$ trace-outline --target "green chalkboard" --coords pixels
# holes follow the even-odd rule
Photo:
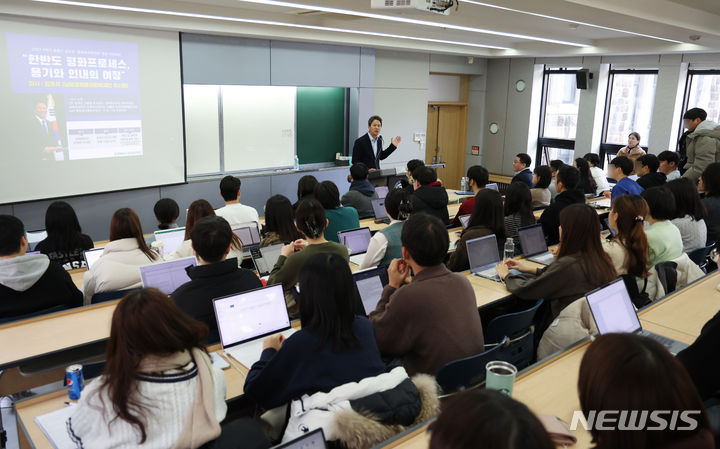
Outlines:
[[[346,88],[308,87],[298,87],[296,108],[297,152],[300,164],[303,164],[334,161],[336,153],[344,154],[345,108]]]

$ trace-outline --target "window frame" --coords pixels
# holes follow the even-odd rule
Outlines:
[[[546,65],[543,71],[543,79],[542,92],[541,96],[538,133],[537,145],[535,157],[535,166],[541,165],[543,155],[548,159],[547,147],[575,150],[575,139],[567,139],[544,137],[545,114],[546,114],[549,84],[549,75],[556,74],[577,75],[581,69],[555,68],[548,68]],[[551,161],[547,160],[548,164]]]

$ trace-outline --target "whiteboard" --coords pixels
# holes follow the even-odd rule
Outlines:
[[[220,148],[218,104],[219,98],[219,86],[209,85],[187,85],[183,87],[185,114],[186,149],[187,172],[188,176],[220,172]]]

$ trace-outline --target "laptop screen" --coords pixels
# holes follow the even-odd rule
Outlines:
[[[347,231],[342,231],[338,232],[339,242],[348,248],[350,256],[366,252],[371,238],[371,233],[369,228],[366,227]]]
[[[385,198],[379,199],[372,199],[371,201],[374,212],[375,218],[378,219],[386,218],[387,214],[385,208]]]
[[[499,191],[499,189],[497,183],[488,183],[490,184],[486,184],[485,187],[487,189],[496,190],[494,191]]]
[[[94,248],[83,252],[83,254],[86,264],[88,271],[97,260],[102,256],[104,248]]]
[[[389,191],[389,188],[386,186],[381,186],[379,187],[375,187],[375,191],[380,199],[384,199],[387,195]]]
[[[240,240],[244,248],[245,247],[259,245],[261,240],[258,226],[258,222],[250,222],[232,226],[232,229],[235,234]]]
[[[600,334],[613,333],[631,333],[641,329],[640,323],[625,285],[621,278],[603,287],[587,294],[587,300],[598,329]]]
[[[467,228],[471,215],[467,214],[469,215],[463,215],[459,217],[458,218],[463,228]]]
[[[492,235],[487,236],[466,241],[466,245],[470,268],[471,270],[493,264],[498,264],[500,261],[496,237],[493,233]]]
[[[375,310],[380,299],[384,287],[388,282],[387,268],[382,267],[354,273],[353,277],[355,281],[365,310],[367,314]]]
[[[196,266],[196,261],[195,257],[190,257],[161,263],[148,265],[140,267],[141,280],[144,287],[152,287],[157,289],[168,295],[175,291],[178,287],[191,280],[187,274],[185,268],[189,266]]]
[[[283,444],[274,447],[271,449],[323,449],[327,448],[322,428],[317,428],[317,429],[307,433],[295,439]]]
[[[47,232],[44,230],[39,230],[35,231],[26,231],[26,237],[28,244],[28,248],[33,251],[35,247],[38,243],[47,238]]]
[[[271,272],[280,256],[284,244],[277,244],[259,248],[253,251],[252,256],[256,269],[261,276],[266,276]]]
[[[538,224],[518,229],[518,234],[523,252],[523,256],[530,256],[548,251],[542,227],[543,226]]]
[[[155,231],[155,240],[164,242],[163,243],[162,255],[165,256],[175,252],[182,244],[184,240],[185,228],[176,228],[168,230]]]
[[[226,347],[252,340],[290,328],[290,321],[287,310],[283,291],[282,284],[275,285],[212,300],[222,344]]]

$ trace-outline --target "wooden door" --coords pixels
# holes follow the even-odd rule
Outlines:
[[[446,167],[437,169],[438,175],[446,188],[460,189],[460,178],[465,175],[465,153],[467,122],[467,104],[432,103],[428,105],[426,140],[426,164],[432,164],[436,155],[441,162],[445,163]]]

